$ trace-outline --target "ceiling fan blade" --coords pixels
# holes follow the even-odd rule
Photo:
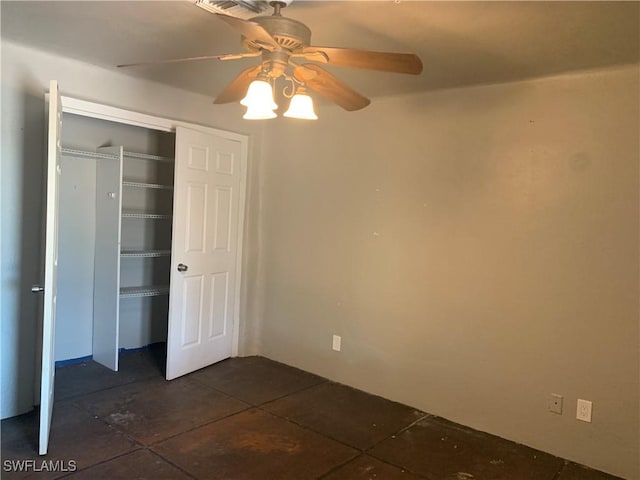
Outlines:
[[[319,66],[314,64],[303,64],[295,67],[293,72],[296,79],[321,95],[327,98],[348,111],[353,111],[361,109],[370,104],[370,100],[352,89],[350,87],[327,71]]]
[[[317,51],[313,51],[307,52],[303,51],[293,52],[290,55],[291,58],[300,58],[302,57],[312,61],[327,64],[330,62],[328,55],[318,49]]]
[[[404,53],[380,52],[343,48],[310,46],[303,49],[304,54],[316,55],[318,51],[326,54],[331,65],[383,71],[399,73],[414,74],[421,74],[423,67],[420,59],[416,54]],[[316,59],[309,57],[310,61]]]
[[[241,33],[246,38],[259,44],[269,51],[279,49],[280,47],[276,40],[271,36],[267,30],[258,23],[222,14],[216,13],[215,15],[229,25]]]
[[[239,59],[241,58],[259,56],[260,52],[248,52],[244,53],[204,56],[189,57],[174,59],[170,59],[154,61],[116,65],[119,68],[164,64],[178,63],[194,61],[210,60],[214,59],[223,60]]]
[[[224,61],[229,60],[233,60],[245,58],[249,58],[256,57],[262,55],[261,52],[243,52],[245,53],[231,54],[226,54],[218,56],[218,60]]]
[[[213,103],[218,104],[231,103],[239,101],[244,97],[251,82],[255,79],[262,69],[261,65],[250,67],[242,71],[215,99]]]

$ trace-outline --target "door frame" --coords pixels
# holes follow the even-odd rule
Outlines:
[[[142,127],[148,129],[175,133],[178,126],[183,127],[232,140],[238,141],[241,146],[241,156],[240,160],[241,170],[239,201],[239,219],[237,241],[237,248],[236,283],[233,295],[234,308],[232,346],[232,357],[238,357],[240,320],[240,301],[241,297],[243,246],[248,160],[248,144],[249,136],[205,126],[142,113],[110,106],[66,96],[61,96],[62,112],[124,124]]]

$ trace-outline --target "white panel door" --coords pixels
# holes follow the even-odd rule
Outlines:
[[[237,270],[240,254],[238,244],[242,213],[240,205],[243,170],[241,142],[234,140],[179,127],[176,131],[176,158],[174,188],[173,230],[168,338],[167,345],[167,379],[175,378],[231,356],[234,338],[233,328],[236,305]]]
[[[44,300],[42,327],[43,340],[42,345],[42,357],[40,403],[39,454],[43,455],[47,453],[53,406],[55,369],[54,356],[54,344],[57,289],[58,245],[58,211],[60,166],[61,150],[60,141],[62,113],[57,81],[51,81],[50,85],[48,105],[48,141],[46,212]]]

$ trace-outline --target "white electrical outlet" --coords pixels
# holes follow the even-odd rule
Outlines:
[[[576,419],[586,422],[591,422],[592,416],[592,402],[587,400],[579,399],[577,401],[577,408]]]
[[[553,413],[562,414],[563,400],[563,396],[556,394],[551,394],[549,398],[548,406],[548,410]]]
[[[335,335],[333,335],[332,349],[335,351],[341,351],[341,336]]]

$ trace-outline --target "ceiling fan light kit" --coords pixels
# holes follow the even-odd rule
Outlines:
[[[223,2],[211,0],[196,0],[195,5],[215,14],[220,19],[241,34],[241,42],[246,51],[242,53],[179,59],[121,65],[126,67],[156,63],[172,63],[195,60],[217,59],[223,61],[251,57],[261,57],[261,65],[243,70],[214,100],[215,104],[239,102],[248,108],[244,119],[263,119],[276,117],[274,110],[278,108],[273,95],[273,86],[280,77],[291,83],[291,90],[289,96],[283,88],[284,97],[291,98],[289,108],[283,116],[304,119],[317,119],[311,97],[306,94],[306,87],[348,111],[360,110],[370,104],[370,100],[354,90],[318,64],[326,64],[338,66],[416,75],[422,72],[422,62],[415,54],[371,51],[345,48],[311,46],[311,30],[301,22],[281,15],[281,10],[294,0],[268,2],[273,9],[273,15],[255,16],[247,20],[243,18],[220,13],[220,9],[231,4],[243,10],[243,15],[256,9],[264,7],[265,1],[239,1]],[[303,59],[312,63],[296,63],[295,59]]]
[[[274,111],[278,107],[273,98],[273,90],[267,78],[262,78],[253,81],[248,88],[246,96],[240,102],[240,104],[247,107],[247,111],[243,117],[245,119],[254,120],[275,118],[277,116]]]
[[[274,110],[278,108],[278,106],[275,102],[273,96],[273,91],[271,86],[267,79],[258,79],[251,82],[246,95],[240,102],[241,105],[248,107]]]
[[[246,112],[243,116],[243,119],[250,120],[262,120],[276,118],[277,116],[274,110],[266,108],[255,107],[249,106]]]
[[[248,108],[243,118],[250,120],[257,120],[277,118],[275,111],[278,107],[273,98],[273,91],[271,86],[266,79],[255,80],[250,84],[246,95],[239,103]],[[315,114],[312,98],[306,94],[306,91],[302,85],[291,98],[288,110],[282,115],[286,117],[308,120],[315,120],[319,117]],[[285,92],[282,93],[287,96]]]
[[[301,87],[291,99],[288,110],[283,115],[284,117],[311,120],[316,120],[318,118],[314,110],[312,98],[306,94],[304,87]]]

